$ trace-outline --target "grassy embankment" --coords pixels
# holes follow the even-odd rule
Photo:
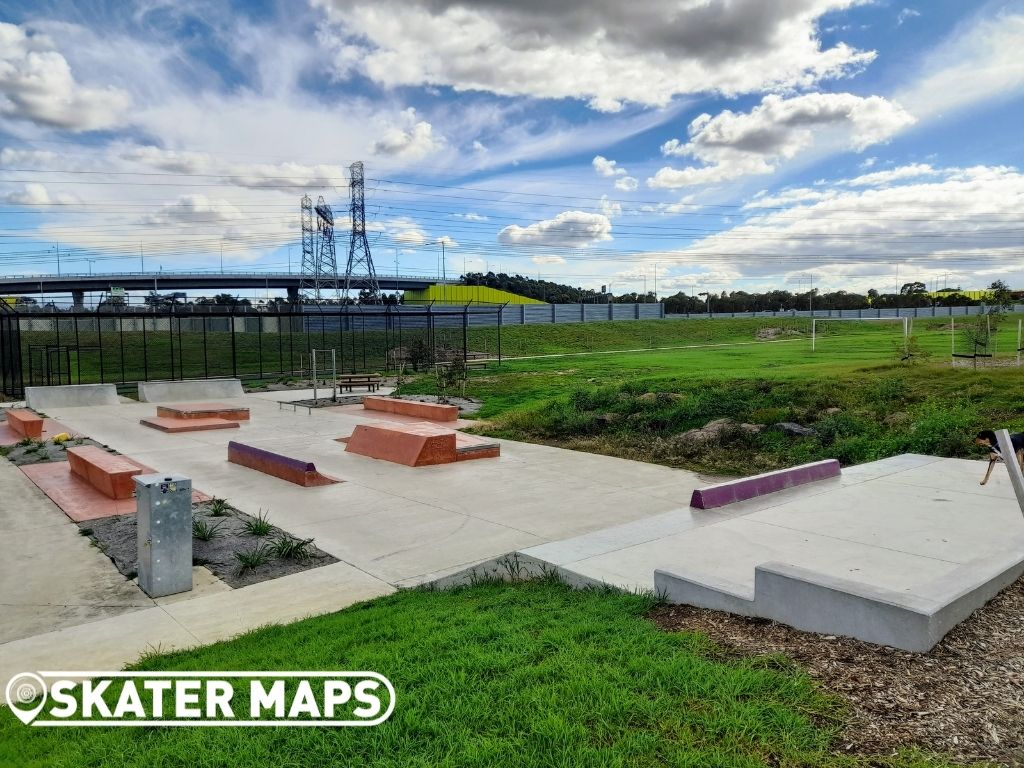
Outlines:
[[[950,456],[977,455],[969,440],[978,429],[994,426],[1024,429],[1024,369],[1010,367],[970,370],[950,366],[951,333],[948,319],[916,319],[914,327],[915,347],[931,356],[903,361],[902,327],[889,323],[820,323],[815,352],[811,352],[806,322],[771,320],[681,321],[508,328],[503,335],[503,345],[535,355],[567,355],[508,361],[499,368],[472,372],[466,394],[483,399],[484,430],[492,435],[539,442],[713,472],[749,473],[832,456],[849,465],[910,451]],[[684,439],[681,434],[718,418],[767,425],[786,420],[816,429],[817,437],[792,438],[770,428],[755,434],[738,428],[726,429],[712,442]],[[1016,350],[1016,317],[1003,318],[998,336],[1002,360],[1011,362]],[[597,354],[602,349],[689,345],[693,348]],[[431,392],[436,388],[432,377],[422,377],[406,386],[407,392]]]
[[[282,627],[268,627],[210,647],[150,657],[135,668],[154,670],[374,670],[391,679],[398,696],[391,720],[372,728],[28,728],[0,708],[0,764],[33,768],[81,768],[85,766],[243,767],[344,765],[404,768],[419,766],[724,766],[742,768],[783,765],[813,767],[892,766],[915,768],[946,766],[946,761],[914,754],[869,758],[832,754],[843,717],[841,701],[823,693],[801,670],[777,657],[737,659],[696,634],[662,632],[643,617],[655,602],[650,597],[598,591],[573,591],[557,583],[543,581],[514,585],[486,584],[451,592],[408,591]]]

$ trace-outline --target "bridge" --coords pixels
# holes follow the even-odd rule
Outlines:
[[[297,298],[302,278],[300,274],[288,272],[169,272],[143,273],[51,274],[0,276],[0,295],[35,295],[71,293],[75,304],[84,304],[84,293],[108,291],[113,287],[139,291],[206,290],[213,294],[227,292],[231,289],[286,289],[290,299]],[[454,280],[443,281],[423,276],[377,274],[378,282],[382,290],[421,290],[441,282],[458,283]]]

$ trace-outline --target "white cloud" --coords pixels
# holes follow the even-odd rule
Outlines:
[[[469,212],[467,213],[458,213],[452,214],[453,218],[475,222],[484,222],[489,221],[489,217],[473,212]]]
[[[443,244],[447,248],[451,248],[458,247],[459,243],[448,235],[445,235],[438,238],[435,242],[439,245]]]
[[[222,199],[212,199],[203,194],[190,194],[180,196],[175,202],[162,206],[156,211],[143,217],[142,222],[149,225],[159,225],[174,224],[188,226],[205,226],[209,224],[229,224],[241,222],[245,217],[241,210],[231,203]]]
[[[498,235],[499,242],[506,245],[532,245],[578,247],[584,247],[597,242],[611,240],[612,223],[606,215],[579,211],[566,211],[558,214],[555,218],[534,223],[527,226],[511,225],[501,230]]]
[[[958,31],[923,60],[916,76],[909,85],[899,91],[896,98],[916,115],[923,118],[937,116],[995,99],[1010,99],[1024,90],[1024,56],[1021,51],[1021,42],[1024,38],[1024,12],[1004,11],[993,16],[980,18]]]
[[[26,183],[21,190],[8,193],[4,198],[6,203],[16,205],[44,205],[50,203],[51,199],[45,186],[39,183]]]
[[[622,207],[620,203],[609,199],[607,195],[602,195],[601,200],[601,210],[602,214],[609,218],[621,216],[622,212]]]
[[[112,128],[122,124],[131,101],[129,95],[121,89],[88,87],[76,82],[68,63],[48,36],[27,34],[24,28],[0,21],[0,116],[20,120],[26,120],[41,126],[76,132],[91,131]]]
[[[845,184],[851,186],[884,186],[895,182],[909,179],[940,175],[940,172],[928,164],[910,164],[888,170],[865,174],[843,182]]]
[[[919,11],[906,7],[901,10],[897,16],[897,26],[900,26],[910,19],[922,16]]]
[[[424,245],[427,241],[426,235],[422,231],[414,229],[400,231],[394,234],[392,238],[394,242],[406,245]]]
[[[674,188],[725,181],[743,176],[773,173],[780,162],[791,158],[814,143],[816,132],[838,131],[844,144],[856,150],[884,141],[914,122],[914,118],[897,104],[878,96],[862,97],[846,93],[814,93],[788,98],[769,94],[750,113],[737,113],[727,110],[713,116],[704,113],[690,123],[688,143],[673,139],[661,145],[662,153],[667,156],[695,158],[704,164],[680,169],[662,167],[648,182],[649,187]]]
[[[449,86],[458,91],[484,91],[507,96],[586,100],[593,109],[614,113],[627,101],[662,108],[678,95],[717,92],[730,95],[773,89],[809,87],[822,79],[840,77],[859,71],[876,56],[841,44],[823,50],[817,31],[817,20],[824,14],[862,4],[868,0],[788,0],[784,2],[734,0],[730,3],[663,0],[567,0],[555,3],[510,3],[491,0],[471,4],[449,0],[412,3],[396,0],[312,0],[325,10],[332,29],[323,39],[334,39],[339,77],[346,77],[356,70],[383,86]]]
[[[402,125],[394,125],[385,130],[381,136],[373,142],[370,151],[375,155],[397,156],[409,159],[420,159],[437,152],[445,146],[444,138],[434,134],[432,125],[428,122],[416,119],[416,114],[414,108],[409,108],[402,113]]]
[[[287,162],[275,164],[255,163],[242,163],[218,158],[206,153],[167,150],[151,146],[129,146],[118,151],[121,158],[153,168],[174,173],[218,178],[235,186],[253,189],[308,188],[345,186],[347,169],[340,166],[322,165],[305,165]]]
[[[550,255],[546,256],[537,256],[531,257],[531,262],[538,265],[564,264],[566,261],[563,257]]]
[[[617,179],[614,185],[617,190],[628,192],[636,191],[638,189],[639,183],[636,178],[629,176],[625,176],[625,177]]]
[[[1019,212],[1024,202],[1024,175],[1012,167],[981,167],[937,169],[935,178],[911,184],[850,189],[843,181],[819,190],[794,190],[787,201],[781,193],[774,201],[764,196],[750,203],[751,208],[770,203],[782,210],[767,211],[729,229],[707,237],[688,248],[668,254],[647,254],[663,263],[698,264],[735,269],[747,280],[769,275],[776,285],[780,275],[815,271],[817,285],[864,290],[870,287],[894,291],[896,253],[903,281],[944,274],[962,274],[972,286],[982,273],[1024,278],[1020,257]]]
[[[606,177],[618,176],[627,174],[626,169],[617,167],[617,162],[613,160],[609,160],[602,156],[598,155],[593,158],[592,164],[596,172],[600,175]]]

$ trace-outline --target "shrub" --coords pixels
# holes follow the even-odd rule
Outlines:
[[[272,526],[262,508],[255,517],[247,518],[243,519],[243,528],[251,535],[261,537],[269,535],[272,529]]]

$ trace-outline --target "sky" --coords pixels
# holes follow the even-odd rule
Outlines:
[[[910,280],[941,287],[980,288],[999,278],[1024,289],[1024,0],[542,0],[333,0],[0,2],[0,274],[186,270],[299,271],[301,259],[300,197],[323,198],[335,210],[338,262],[343,271],[348,252],[349,165],[365,163],[368,239],[378,273],[451,276],[468,271],[503,271],[621,293],[836,289],[891,292]]]

